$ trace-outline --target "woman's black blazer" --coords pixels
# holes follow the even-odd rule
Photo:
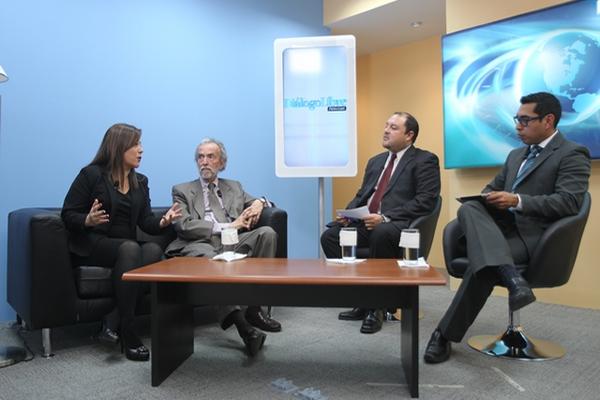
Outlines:
[[[85,227],[85,220],[95,199],[99,200],[102,204],[102,208],[111,216],[116,215],[116,205],[118,204],[117,191],[110,179],[106,170],[97,165],[88,165],[81,170],[72,184],[64,200],[61,216],[69,232],[69,248],[72,253],[84,257],[90,254],[96,242],[102,237],[106,237],[111,227],[112,220],[105,224],[98,225],[94,227]],[[155,217],[151,210],[147,176],[132,171],[138,182],[138,188],[130,187],[131,199],[131,206],[130,227],[134,233],[137,226],[149,234],[160,234],[160,217]]]

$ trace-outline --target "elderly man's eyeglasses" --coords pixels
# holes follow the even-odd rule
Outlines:
[[[515,123],[520,125],[524,127],[527,127],[530,122],[535,120],[539,120],[541,121],[545,116],[534,117],[524,116],[514,116],[513,119]]]

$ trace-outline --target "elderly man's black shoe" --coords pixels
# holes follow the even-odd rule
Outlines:
[[[248,322],[253,326],[258,328],[264,331],[273,332],[277,332],[281,331],[281,324],[277,321],[271,318],[264,316],[261,311],[259,307],[255,308],[251,308],[249,307],[246,312],[245,317]]]
[[[367,310],[366,309],[358,308],[353,308],[352,310],[341,312],[339,313],[338,318],[340,320],[363,320],[367,314]]]
[[[366,333],[368,334],[375,333],[381,330],[383,322],[383,310],[369,310],[366,317],[363,321],[360,331],[362,333]]]
[[[254,357],[262,348],[266,339],[266,334],[255,329],[251,329],[251,330],[242,335],[241,336],[249,355]]]
[[[535,301],[536,297],[525,279],[521,277],[511,278],[511,284],[512,285],[508,286],[509,290],[509,307],[511,311],[516,311],[522,308]]]
[[[433,332],[429,341],[426,347],[424,355],[424,361],[430,364],[434,364],[443,362],[449,359],[451,351],[451,345],[449,341],[443,337],[439,328]]]

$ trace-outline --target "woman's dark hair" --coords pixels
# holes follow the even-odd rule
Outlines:
[[[118,123],[110,127],[106,132],[101,143],[96,155],[89,165],[98,165],[105,169],[115,185],[119,184],[118,180],[123,178],[125,172],[123,166],[123,157],[125,152],[139,143],[141,136],[141,130],[132,125],[122,123]],[[135,178],[135,173],[129,173],[128,180],[129,178],[130,187],[137,188],[139,184]]]

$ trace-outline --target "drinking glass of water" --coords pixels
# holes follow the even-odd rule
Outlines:
[[[223,246],[223,251],[225,255],[234,255],[234,249],[235,245],[239,242],[238,237],[238,233],[236,228],[224,228],[221,232],[221,242]]]
[[[403,229],[401,232],[400,242],[399,245],[402,250],[402,257],[406,265],[417,265],[419,256],[420,234],[418,229]]]
[[[341,248],[342,254],[342,259],[345,261],[352,261],[356,260],[357,231],[355,227],[343,227],[340,231],[339,236],[339,240]]]

